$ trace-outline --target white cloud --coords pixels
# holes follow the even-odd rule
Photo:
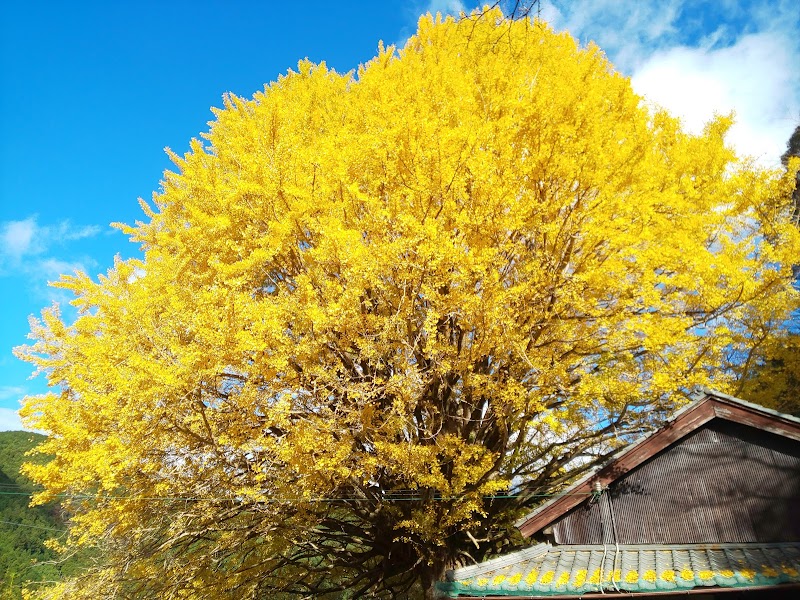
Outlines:
[[[146,275],[146,270],[137,266],[128,277],[127,280],[128,283],[132,283],[140,279]]]
[[[735,112],[736,123],[726,138],[740,155],[754,155],[764,166],[777,166],[790,136],[800,117],[800,39],[797,35],[800,21],[796,0],[771,0],[747,2],[736,0],[666,0],[657,3],[634,0],[587,0],[577,3],[560,0],[544,1],[542,17],[559,30],[566,29],[582,42],[595,41],[620,71],[631,76],[634,89],[652,103],[660,105],[681,118],[687,130],[698,132],[714,115]]]
[[[35,217],[31,217],[21,221],[10,221],[3,223],[0,229],[0,240],[2,240],[2,245],[0,251],[3,255],[15,260],[19,260],[22,256],[35,250],[36,234],[37,227]]]
[[[62,274],[73,274],[79,271],[86,272],[87,270],[83,263],[76,261],[67,261],[54,258],[48,258],[37,262],[37,270],[50,281],[58,280]]]
[[[68,221],[62,221],[57,226],[50,228],[45,228],[45,231],[51,232],[50,235],[55,234],[64,240],[77,240],[92,237],[100,233],[102,229],[97,225],[81,226],[75,226]]]
[[[27,391],[24,387],[16,386],[0,386],[0,401],[11,399],[21,399],[25,395]]]
[[[430,0],[422,11],[422,13],[431,13],[433,16],[437,14],[458,16],[462,12],[467,12],[465,5],[461,0]]]
[[[17,411],[6,408],[0,408],[0,431],[16,431],[24,429]]]
[[[103,230],[97,225],[77,226],[66,220],[52,224],[40,225],[35,214],[23,220],[0,222],[0,275],[12,270],[30,274],[34,273],[38,274],[43,273],[53,279],[57,279],[60,273],[70,273],[83,268],[80,262],[62,260],[48,255],[54,247],[63,246],[69,242],[93,237]]]
[[[640,58],[644,49],[658,47],[662,40],[668,39],[676,34],[678,27],[676,23],[683,0],[664,0],[660,2],[645,2],[629,0],[584,0],[579,3],[543,0],[542,17],[558,30],[567,30],[582,43],[594,42],[612,59],[617,68],[627,72]]]
[[[767,166],[777,166],[800,111],[797,94],[792,94],[793,80],[792,61],[800,59],[792,56],[780,39],[768,33],[743,36],[734,46],[714,50],[680,47],[656,53],[647,60],[632,76],[632,85],[636,91],[680,117],[688,130],[696,134],[713,115],[735,112],[736,123],[729,134],[728,140],[741,155],[751,155]]]
[[[19,221],[7,221],[0,224],[0,239],[2,243],[0,251],[5,258],[20,259],[25,256],[44,253],[47,249],[54,245],[95,236],[101,232],[101,228],[95,225],[81,226],[75,226],[67,219],[54,224],[46,225],[40,225],[35,215]]]
[[[420,16],[429,13],[433,15],[440,13],[444,16],[450,15],[455,17],[459,16],[462,12],[469,13],[478,6],[476,5],[468,9],[462,0],[430,0],[424,1],[416,0],[406,4],[404,8],[405,13],[408,19],[408,25],[402,28],[398,33],[398,37],[391,45],[401,49],[405,46],[409,38],[415,34]]]

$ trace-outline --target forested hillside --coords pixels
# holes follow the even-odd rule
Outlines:
[[[65,524],[58,505],[52,504],[30,508],[28,504],[35,485],[19,473],[20,464],[26,460],[25,453],[45,437],[29,432],[0,432],[0,599],[21,599],[21,589],[26,582],[49,581],[59,579],[62,573],[73,572],[77,565],[74,559],[58,563],[59,556],[44,545],[46,539],[63,535]]]

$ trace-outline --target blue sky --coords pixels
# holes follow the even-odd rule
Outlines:
[[[138,254],[138,248],[108,224],[115,221],[132,222],[142,217],[136,198],[149,198],[170,164],[162,149],[186,152],[190,139],[208,128],[212,106],[220,106],[223,92],[249,97],[306,57],[346,72],[373,57],[379,41],[401,44],[415,29],[418,16],[427,10],[456,13],[475,5],[454,0],[277,3],[250,1],[141,1],[133,2],[44,2],[6,3],[0,21],[0,272],[0,429],[20,428],[15,412],[23,395],[46,391],[44,377],[29,379],[31,367],[13,357],[10,349],[26,342],[27,318],[55,301],[65,306],[69,298],[46,283],[80,268],[94,277],[110,268],[115,254],[127,258]],[[800,37],[800,5],[794,0],[542,0],[541,15],[558,29],[568,29],[583,42],[596,41],[648,102],[665,106],[683,118],[688,129],[697,130],[715,112],[736,111],[738,122],[729,140],[742,153],[755,155],[762,164],[775,166],[791,132],[800,120]]]

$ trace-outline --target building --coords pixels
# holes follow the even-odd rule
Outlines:
[[[624,449],[603,466],[584,477],[516,523],[522,534],[539,542],[529,548],[478,564],[448,572],[446,581],[439,584],[439,591],[446,597],[487,597],[526,598],[544,596],[571,598],[616,595],[665,598],[697,594],[754,597],[800,597],[800,420],[717,392],[707,391],[703,397],[677,413],[665,426]]]

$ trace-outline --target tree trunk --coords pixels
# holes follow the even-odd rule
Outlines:
[[[445,565],[444,561],[435,561],[433,565],[425,565],[422,570],[421,576],[421,580],[423,587],[425,600],[432,600],[439,597],[437,594],[436,584],[444,579],[445,570]]]

